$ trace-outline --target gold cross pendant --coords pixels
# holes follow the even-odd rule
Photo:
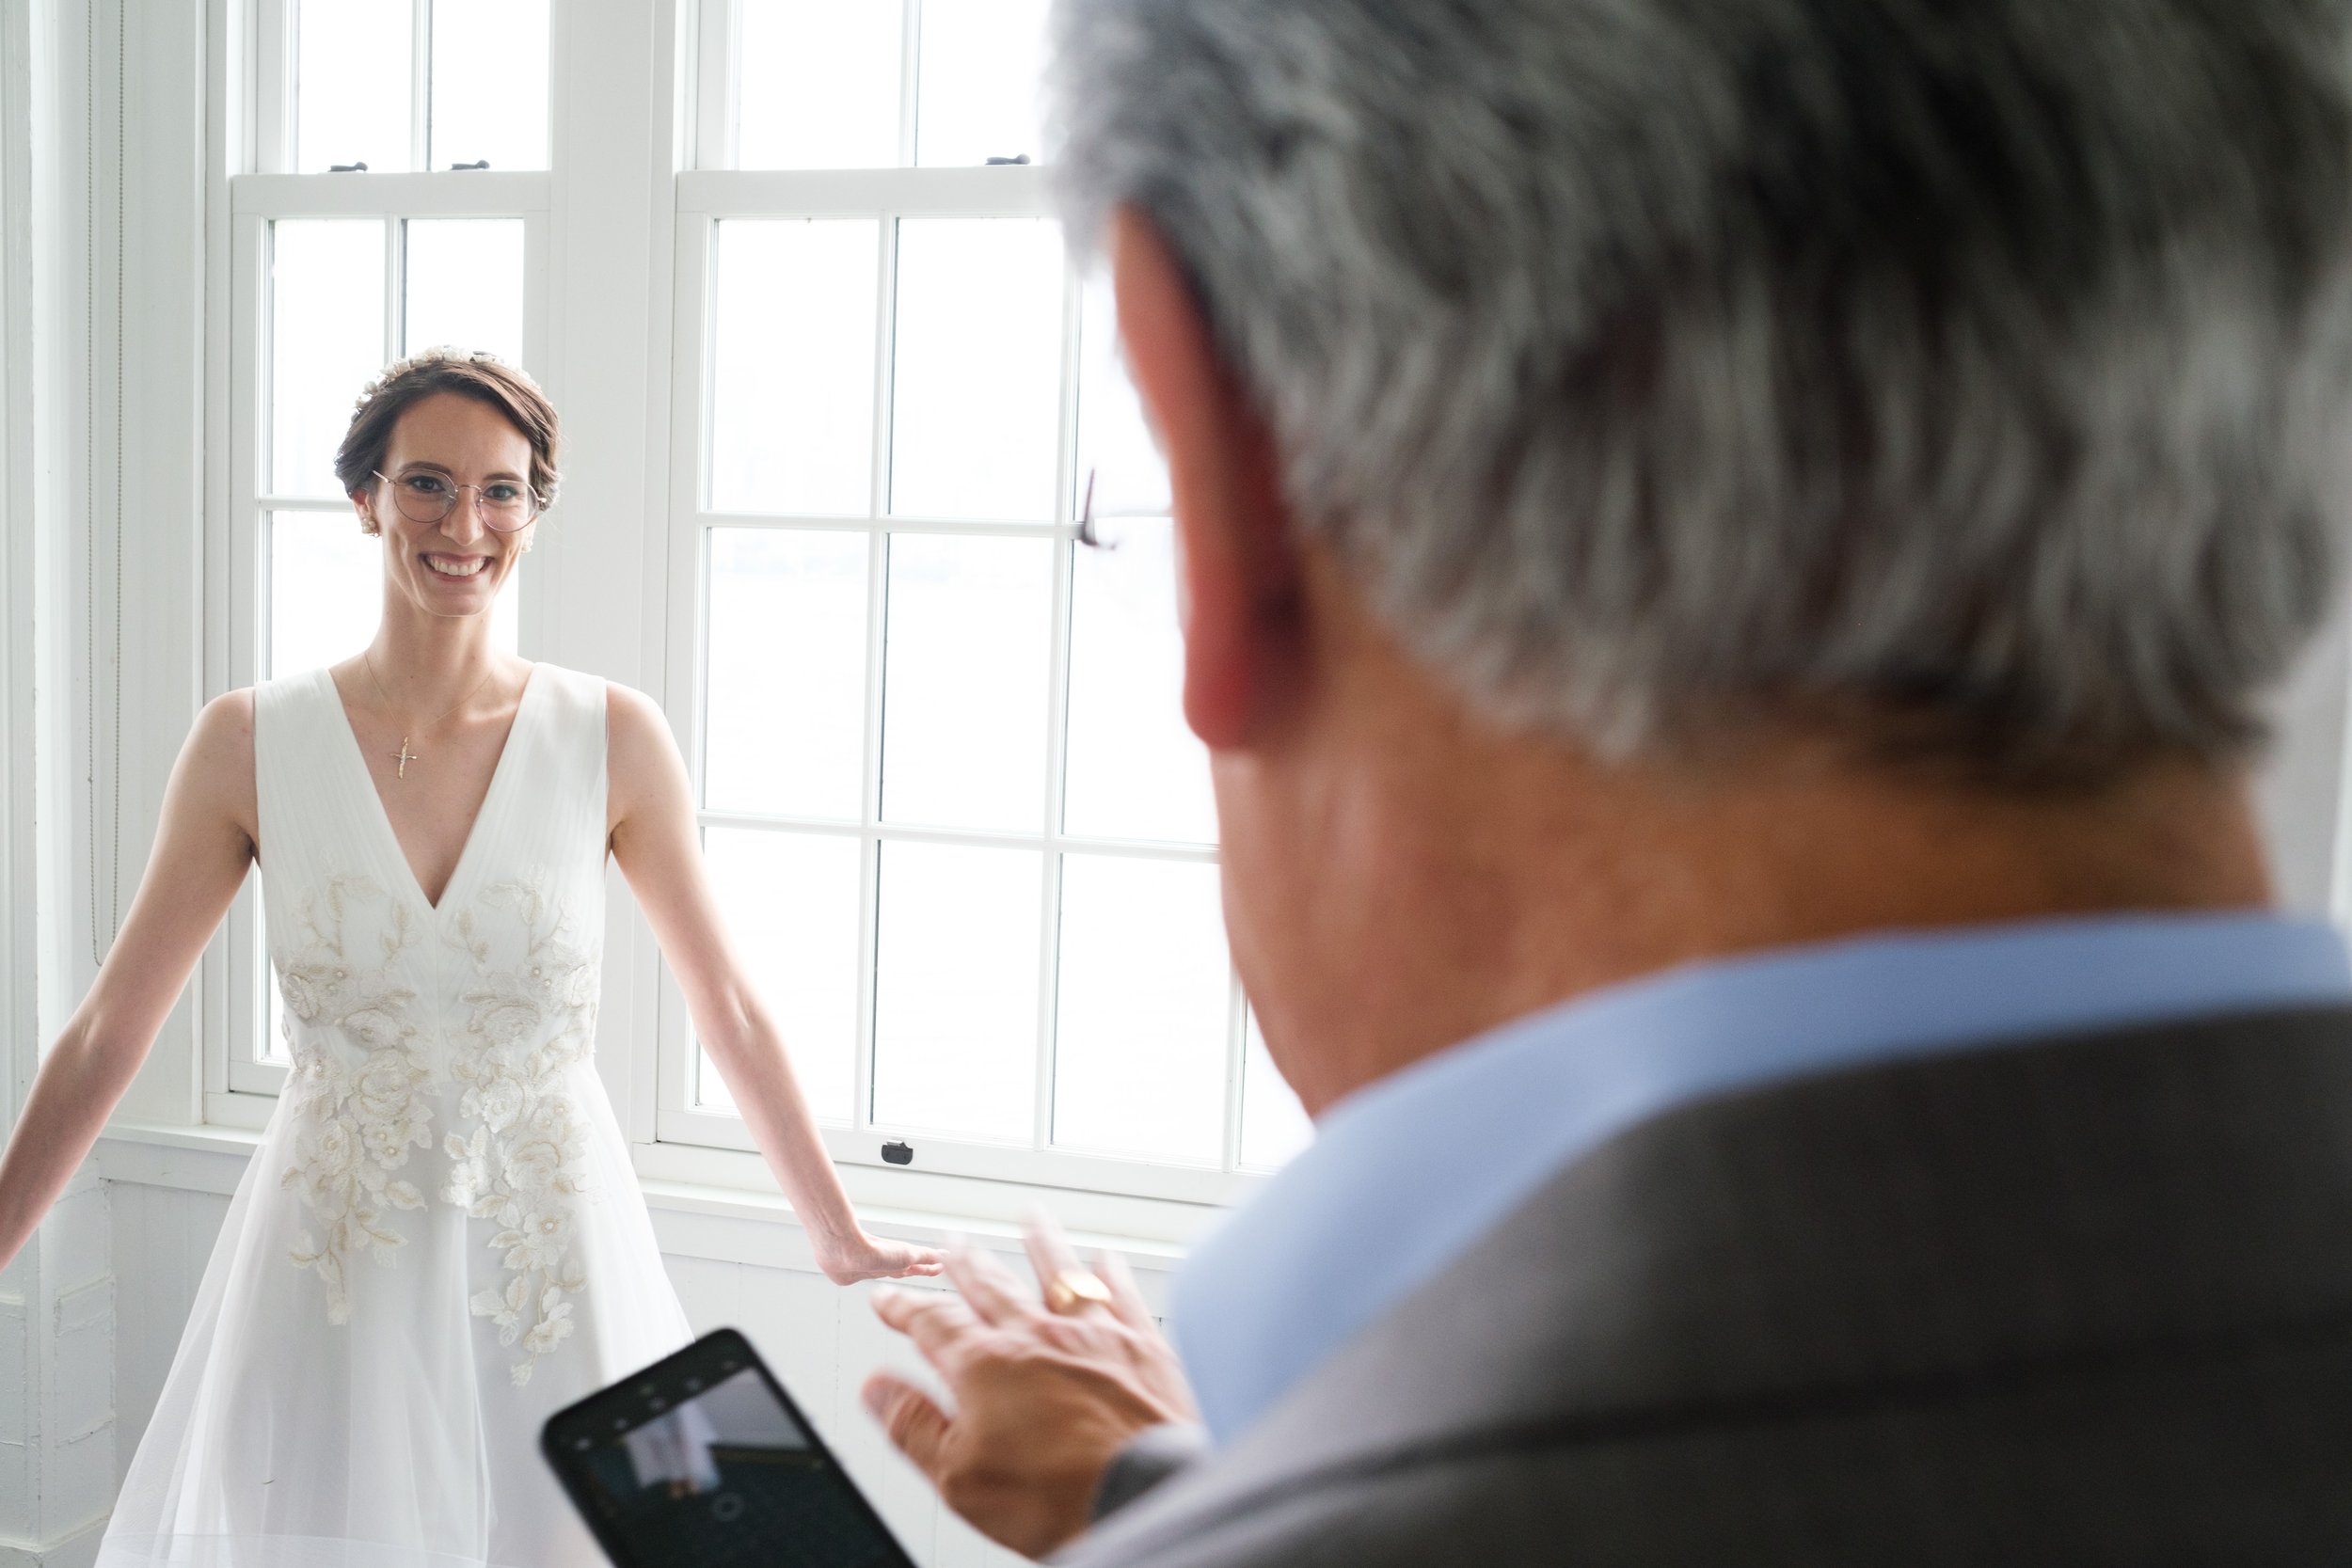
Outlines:
[[[399,765],[397,778],[405,779],[406,764],[412,760],[421,760],[421,754],[411,752],[408,748],[408,737],[404,736],[400,752],[396,754]]]

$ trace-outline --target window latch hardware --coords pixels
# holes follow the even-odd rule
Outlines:
[[[986,166],[1028,166],[1031,161],[1029,154],[1025,152],[1014,156],[990,156],[983,161]]]
[[[1079,545],[1106,551],[1118,548],[1117,542],[1104,540],[1097,531],[1093,501],[1097,470],[1089,468],[1075,536]]]
[[[462,162],[450,164],[449,168],[453,171],[460,170],[485,170],[491,167],[487,159],[469,163]]]
[[[366,172],[369,166],[364,161],[348,164],[330,164],[329,172]]]
[[[881,1146],[881,1157],[887,1163],[898,1165],[907,1165],[913,1163],[914,1153],[911,1145],[902,1141],[889,1141]]]

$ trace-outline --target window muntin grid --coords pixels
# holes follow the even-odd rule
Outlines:
[[[469,0],[435,9],[431,0],[261,0],[257,15],[263,44],[253,172],[230,177],[227,192],[232,228],[230,550],[251,588],[230,594],[247,628],[231,636],[230,681],[241,685],[339,660],[364,644],[380,614],[380,546],[359,534],[330,463],[359,389],[390,358],[437,342],[484,348],[523,363],[532,293],[529,231],[546,211],[545,177],[481,174],[479,166],[544,167],[548,157],[548,0]],[[248,982],[232,1005],[225,1086],[232,1093],[275,1094],[285,1068],[281,1004],[270,980],[260,899],[248,892],[230,917],[230,949]],[[517,643],[517,596],[511,581],[494,611],[493,638],[510,651]],[[477,166],[468,174],[400,174],[438,158]]]
[[[431,342],[455,341],[520,356],[524,320],[523,219],[522,218],[280,217],[265,224],[265,284],[261,327],[267,375],[258,389],[264,450],[256,466],[276,493],[259,498],[256,681],[336,663],[366,645],[381,615],[382,544],[360,533],[348,500],[338,494],[330,464],[358,390],[389,359]],[[253,1013],[267,1024],[249,1043],[250,1060],[274,1069],[287,1066],[282,999],[269,978],[265,925],[257,903],[252,917],[259,998]],[[493,642],[511,654],[517,644],[516,578],[509,577],[493,610]]]
[[[1041,91],[1050,0],[732,0],[720,25],[729,32],[706,166],[787,170],[905,166],[961,167],[1041,160],[1044,150]]]
[[[880,819],[880,728],[866,736],[867,709],[879,712],[886,651],[882,618],[870,612],[863,618],[870,631],[862,659],[854,645],[837,651],[844,673],[837,683],[851,700],[826,723],[857,730],[853,810],[844,810],[838,772],[831,806],[812,805],[804,799],[730,799],[715,794],[704,813],[714,872],[733,931],[788,961],[763,973],[754,954],[754,974],[800,1055],[802,1040],[843,1036],[842,1019],[852,1020],[850,1048],[835,1053],[831,1065],[803,1061],[802,1070],[821,1110],[871,1103],[872,1062],[859,1048],[875,1031],[878,906],[886,878],[883,856],[891,844],[1014,847],[985,833],[896,824]],[[892,539],[899,533],[1048,538],[1055,552],[1053,693],[1049,697],[1052,794],[1059,799],[1063,771],[1083,772],[1081,758],[1061,755],[1071,731],[1063,705],[1087,704],[1069,662],[1089,637],[1136,632],[1136,618],[1105,597],[1098,614],[1088,611],[1098,587],[1107,594],[1123,581],[1134,605],[1152,601],[1151,550],[1129,545],[1126,556],[1076,556],[1069,547],[1070,502],[1079,475],[1100,467],[1097,511],[1111,535],[1166,535],[1164,486],[1122,377],[1078,373],[1067,363],[1072,345],[1091,363],[1109,356],[1104,295],[1064,285],[1059,333],[1062,381],[1076,388],[1056,409],[1057,431],[1074,434],[1075,451],[1057,454],[1053,492],[1041,515],[1007,522],[892,514],[887,507],[894,482],[885,443],[850,458],[852,475],[861,458],[872,465],[864,505],[838,509],[838,495],[782,507],[767,498],[739,497],[725,500],[702,487],[715,474],[679,452],[672,469],[695,493],[679,497],[675,510],[695,562],[722,527],[773,539],[809,541],[829,533],[850,541],[851,557],[864,555],[863,583],[870,599],[886,594]],[[295,217],[375,217],[388,222],[387,351],[421,343],[418,303],[389,279],[418,264],[418,234],[406,224],[525,214],[523,302],[534,317],[538,308],[548,183],[544,176],[494,173],[397,175],[361,186],[348,176],[247,175],[232,180],[237,299],[257,302],[245,326],[232,328],[231,395],[239,410],[230,440],[257,454],[230,486],[230,512],[253,520],[231,531],[232,560],[244,562],[254,583],[245,622],[256,627],[248,642],[231,641],[230,671],[237,681],[270,673],[271,607],[267,584],[277,542],[296,552],[305,540],[279,524],[281,514],[298,514],[306,528],[325,510],[349,515],[340,498],[271,497],[268,481],[267,318],[269,221]],[[892,414],[892,340],[882,325],[891,315],[896,271],[881,253],[898,243],[898,220],[974,217],[1041,218],[1044,211],[1028,170],[981,172],[960,167],[904,166],[873,171],[883,180],[901,174],[918,182],[913,189],[862,190],[833,170],[814,173],[813,199],[775,199],[773,175],[690,171],[676,178],[680,231],[730,208],[713,193],[745,180],[766,188],[745,192],[740,216],[863,219],[873,237],[878,294],[865,303],[866,319],[847,322],[851,340],[869,336],[882,346],[864,380],[833,378],[818,408],[873,401],[872,431],[888,430]],[[1050,1020],[1064,1005],[1057,936],[1047,927],[1065,917],[1059,903],[1065,856],[1100,849],[1163,859],[1197,872],[1213,865],[1214,850],[1198,842],[1205,791],[1184,803],[1157,802],[1144,829],[1158,840],[1096,845],[1090,835],[1121,836],[1129,828],[1072,814],[1069,829],[1090,836],[1084,844],[1065,837],[1059,820],[1026,837],[1047,895],[1039,901],[1038,1017]],[[1292,1145],[1284,1124],[1297,1117],[1287,1092],[1273,1076],[1236,994],[1227,1038],[1223,1167],[1264,1168],[1280,1162]],[[671,646],[691,656],[672,665],[689,673],[668,695],[710,786],[723,784],[719,743],[705,747],[704,703],[723,710],[729,659],[706,644],[700,625],[685,629],[701,612],[707,578],[698,563],[675,580],[697,585],[668,600]],[[1088,1154],[1009,1149],[1005,1160],[966,1162],[974,1173],[1029,1179],[1052,1160],[1073,1185],[1191,1196],[1235,1191],[1230,1186],[1130,1184],[1125,1173],[1149,1167],[1132,1159],[1103,1160]],[[711,1107],[682,1119],[665,1086],[660,1120],[661,1137],[748,1148],[717,1094],[697,1094],[691,1081],[695,1053],[688,1041],[686,1101]],[[268,91],[269,22],[264,20],[263,99],[258,129],[262,168],[294,167],[294,115],[290,84],[281,81],[282,101]],[[696,426],[714,410],[704,379],[713,356],[683,335],[674,349],[681,373],[673,405]],[[444,69],[431,55],[447,35],[435,36],[425,0],[416,0],[410,14],[420,24],[409,63],[417,94],[428,94]],[[905,86],[896,105],[898,142],[893,163],[934,166],[944,142],[927,142],[919,159],[915,143],[920,94]],[[1136,782],[1163,783],[1182,770],[1172,765],[1188,737],[1159,757],[1097,786],[1134,806],[1147,803]],[[437,169],[447,160],[431,142],[440,134],[431,103],[420,95],[410,112],[411,164]],[[1056,1112],[1051,1056],[1034,1053],[1032,1127],[1052,1128]],[[1174,670],[1172,624],[1157,642],[1161,659],[1149,677],[1165,687],[1136,703],[1173,714]],[[681,273],[675,280],[686,321],[707,323],[706,285]],[[679,1082],[674,993],[661,1004],[668,1041],[660,1070],[664,1085]],[[1102,677],[1103,667],[1136,654],[1113,647],[1089,658],[1100,700],[1117,701],[1118,681]],[[763,790],[774,783],[773,758],[747,754],[738,759],[737,778]],[[273,14],[291,55],[298,0],[258,0],[265,18]],[[240,1075],[232,1059],[230,1087],[273,1092],[278,1078],[261,1062],[263,1076]],[[975,197],[971,180],[998,178],[1016,182],[984,188],[1020,192],[1009,204]],[[756,669],[739,666],[737,706],[760,701]],[[245,937],[230,937],[241,962],[259,955],[257,922],[247,919]],[[706,8],[723,35],[733,24],[734,0],[712,0]],[[846,1148],[837,1133],[830,1137],[839,1154],[871,1159],[871,1140],[861,1133]],[[765,892],[787,882],[810,894],[797,910]],[[901,25],[901,69],[912,71],[920,52]],[[758,848],[797,851],[797,859],[760,861]],[[856,916],[846,924],[836,914],[855,888]],[[920,26],[920,0],[893,8]],[[1083,332],[1069,319],[1074,295],[1089,321]],[[720,144],[705,133],[705,166],[728,161],[709,154]],[[794,714],[791,723],[816,725],[822,716]],[[1120,569],[1105,586],[1093,583],[1113,566]],[[760,938],[763,912],[776,934]],[[493,157],[496,171],[522,166]],[[431,337],[461,336],[460,331],[431,329]],[[365,187],[386,191],[381,198],[357,194]],[[711,599],[712,626],[718,623],[720,605]],[[729,894],[730,873],[742,888]],[[1107,749],[1123,757],[1123,745]]]
[[[709,348],[695,515],[698,777],[722,906],[825,1121],[879,1142],[1029,1149],[1047,1181],[1058,1156],[1084,1154],[1090,1185],[1105,1162],[1225,1171],[1279,1164],[1301,1124],[1286,1087],[1252,1062],[1245,1011],[1222,945],[1204,754],[1179,720],[1180,658],[1165,477],[1112,350],[1104,297],[1062,276],[1061,239],[1041,216],[909,211],[857,215],[695,214],[708,292],[699,326]],[[734,388],[778,408],[816,400],[787,387],[792,346],[813,341],[819,366],[850,365],[842,323],[864,326],[871,371],[831,413],[832,444],[787,425],[763,454],[757,422],[723,405]],[[907,426],[927,441],[954,420],[980,424],[1020,450],[959,491],[954,459],[910,485]],[[997,328],[923,345],[952,305],[1030,320],[1047,339],[997,398],[964,367],[1003,365],[1010,337]],[[723,506],[748,494],[805,495],[845,449],[870,465],[855,511]],[[708,1124],[733,1111],[706,1056],[691,1052],[681,1116],[664,1121],[664,1138],[731,1142]],[[1076,546],[1073,499],[1081,463],[1097,469],[1097,510],[1115,550]],[[941,302],[932,238],[978,239],[961,299]],[[818,867],[824,893],[750,867],[761,859]],[[1025,308],[1007,254],[1047,275]],[[790,289],[737,261],[784,259]],[[795,266],[793,259],[826,252],[873,265]],[[908,367],[932,383],[910,396]],[[985,243],[1017,230],[1024,246]],[[906,237],[918,236],[911,287]]]
[[[287,0],[285,14],[291,36],[291,167],[307,174],[363,168],[375,173],[453,168],[542,169],[548,167],[549,0]]]

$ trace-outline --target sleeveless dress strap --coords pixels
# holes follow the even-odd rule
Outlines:
[[[503,804],[508,812],[530,815],[529,832],[548,845],[594,846],[600,855],[607,830],[607,684],[604,679],[543,662],[535,667],[532,679],[540,710],[530,735],[515,736],[525,745],[516,759],[517,787]],[[490,823],[493,832],[518,832],[521,821]]]
[[[263,683],[255,687],[255,760],[260,861],[265,883],[289,887],[311,884],[339,854],[346,854],[358,830],[336,764],[338,736],[328,724],[347,726],[330,673],[319,668]]]

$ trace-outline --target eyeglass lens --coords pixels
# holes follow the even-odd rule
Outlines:
[[[486,485],[458,485],[444,476],[429,472],[410,472],[389,481],[399,511],[413,522],[437,523],[452,515],[463,491],[473,491],[478,513],[486,526],[496,531],[516,531],[528,524],[536,514],[535,501],[527,488],[506,481],[494,481]]]

